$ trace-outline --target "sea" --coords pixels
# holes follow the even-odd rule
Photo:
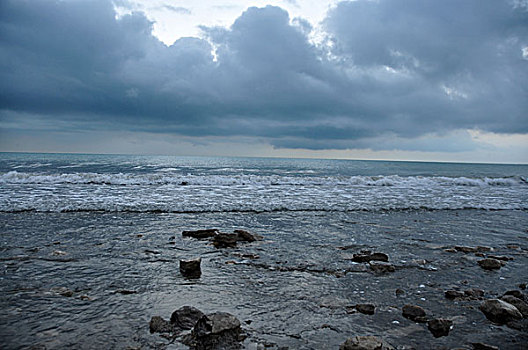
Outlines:
[[[342,160],[253,158],[221,158],[153,156],[3,153],[0,157],[0,212],[66,212],[77,211],[126,212],[167,212],[178,213],[201,212],[345,211],[370,210],[449,209],[528,210],[528,165],[510,165]]]
[[[169,320],[172,312],[183,305],[193,306],[207,313],[219,311],[231,313],[241,321],[246,338],[240,344],[240,349],[337,349],[349,336],[373,335],[384,339],[398,349],[426,349],[471,348],[471,343],[481,342],[507,349],[524,349],[528,341],[526,325],[508,326],[491,323],[478,308],[483,299],[497,298],[509,290],[521,291],[528,278],[528,165],[303,159],[19,153],[0,153],[0,349],[187,349],[180,336],[168,339],[149,331],[149,320],[156,315]],[[230,233],[239,228],[263,237],[260,241],[240,244],[235,248],[216,249],[209,241],[182,237],[182,231],[208,228]],[[420,305],[430,318],[448,318],[454,322],[448,337],[434,338],[425,325],[404,318],[400,309],[406,304]],[[396,271],[379,274],[373,272],[368,263],[354,263],[352,255],[366,251],[386,253]],[[202,258],[202,276],[197,279],[187,279],[179,273],[179,259]],[[451,301],[443,296],[446,289],[463,290],[482,289],[484,296]],[[482,270],[477,261],[492,256],[504,258],[500,270]],[[374,316],[353,312],[354,304],[371,303],[377,307]],[[462,246],[473,248],[465,252],[454,248]]]

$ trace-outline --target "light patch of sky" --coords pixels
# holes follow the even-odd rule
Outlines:
[[[310,39],[315,42],[320,41],[322,36],[318,25],[325,17],[328,10],[338,2],[338,0],[252,0],[248,1],[236,0],[204,0],[200,1],[186,0],[129,0],[116,3],[116,9],[118,17],[135,11],[144,12],[149,19],[154,22],[153,29],[153,34],[168,46],[181,37],[201,37],[201,31],[199,26],[217,26],[228,27],[248,8],[253,6],[262,7],[269,5],[278,6],[288,11],[292,20],[297,17],[308,20],[314,29]]]

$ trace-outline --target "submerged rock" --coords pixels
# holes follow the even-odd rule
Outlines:
[[[193,328],[196,324],[198,320],[204,316],[203,312],[191,306],[184,306],[179,309],[173,312],[171,316],[170,322],[175,326],[183,330],[189,330]]]
[[[198,239],[205,239],[210,238],[214,236],[218,233],[218,229],[201,229],[203,230],[184,231],[182,232],[182,236],[186,237],[190,237]]]
[[[234,316],[228,313],[220,312],[205,315],[200,318],[194,327],[190,337],[184,340],[187,345],[194,349],[200,350],[213,349],[240,349],[243,338],[241,334],[240,321]]]
[[[184,260],[180,260],[179,263],[180,272],[184,277],[189,278],[199,278],[201,275],[201,257],[196,259]]]
[[[478,263],[480,267],[486,270],[497,270],[501,268],[502,266],[501,262],[498,260],[490,258],[486,258],[486,259],[479,260]]]
[[[372,336],[355,336],[355,337],[347,339],[344,343],[340,345],[340,350],[395,350],[391,345],[376,337]]]
[[[49,290],[53,293],[66,297],[72,297],[74,293],[73,291],[65,287],[53,287]]]
[[[497,299],[489,299],[480,304],[480,309],[490,321],[500,324],[504,324],[516,320],[521,319],[522,315],[517,308],[513,305],[504,301]]]
[[[426,322],[426,313],[424,309],[422,307],[408,304],[402,307],[402,314],[404,317],[416,322]]]
[[[428,321],[427,326],[428,324],[428,328],[435,338],[436,338],[448,335],[450,330],[453,323],[451,320],[439,318],[437,319],[433,319]]]

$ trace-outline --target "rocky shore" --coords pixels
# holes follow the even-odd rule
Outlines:
[[[191,349],[243,349],[242,342],[251,335],[251,330],[242,328],[242,324],[234,315],[224,312],[215,312],[206,314],[192,306],[183,306],[173,312],[169,322],[160,316],[153,316],[149,322],[150,333],[159,333],[161,337],[187,345]],[[477,306],[486,319],[481,320],[481,327],[491,324],[504,325],[519,332],[521,341],[525,345],[524,341],[528,339],[528,295],[526,291],[527,283],[521,283],[514,289],[504,292],[502,296],[495,297],[485,290],[474,288],[445,290],[443,294],[444,298],[454,303],[466,302],[471,309]],[[393,273],[398,269],[419,268],[435,272],[438,268],[429,266],[426,260],[412,260],[410,264],[394,265],[386,253],[362,249],[342,258],[355,264],[353,268],[340,270],[324,268],[319,269],[308,266],[282,266],[278,261],[275,266],[253,262],[259,257],[248,253],[226,251],[226,256],[251,258],[237,262],[270,271],[318,273],[332,275],[338,279],[350,273],[369,273],[378,278],[383,275]],[[448,337],[450,332],[460,321],[460,316],[436,315],[418,305],[406,304],[401,307],[401,315],[418,325],[423,324],[434,338]],[[227,249],[258,241],[262,241],[265,237],[238,229],[230,233],[223,233],[218,229],[200,229],[182,232],[183,237],[207,241],[217,249]],[[482,270],[493,271],[498,270],[515,258],[505,255],[495,255],[496,248],[484,246],[455,246],[451,247],[437,247],[448,253],[472,254],[480,259],[475,262]],[[342,350],[377,350],[412,349],[404,345],[390,344],[381,336],[369,335],[354,335],[345,339],[338,349]],[[201,277],[201,257],[180,261],[180,273],[184,278],[197,279]],[[376,318],[376,308],[381,307],[374,302],[343,306],[347,314],[359,313]],[[486,350],[500,349],[499,345],[476,342],[469,342],[453,349],[463,349]],[[274,343],[250,343],[257,349],[275,348],[284,349],[289,347],[279,347]],[[355,250],[355,245],[336,247],[342,251]],[[396,288],[395,295],[400,296],[407,292]],[[225,264],[237,264],[236,260],[228,260]],[[331,325],[324,324],[320,327],[333,329]],[[518,246],[513,245],[507,248],[516,250]],[[331,305],[326,306],[322,304],[321,307],[336,307]]]

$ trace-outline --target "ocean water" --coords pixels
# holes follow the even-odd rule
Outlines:
[[[496,210],[528,208],[528,165],[504,165],[332,160],[243,158],[168,157],[111,155],[36,154],[5,154],[0,154],[0,211],[7,212],[33,211],[44,212],[64,212],[68,211],[207,212],[328,211],[434,209],[485,209]]]
[[[149,332],[149,319],[156,315],[169,319],[172,312],[183,305],[195,306],[204,312],[226,311],[238,317],[247,336],[240,348],[338,349],[345,339],[356,335],[374,335],[384,339],[398,349],[432,349],[471,348],[471,342],[483,342],[505,349],[525,349],[528,339],[527,331],[490,323],[478,308],[482,300],[451,300],[444,298],[444,290],[483,289],[485,299],[499,297],[508,290],[527,292],[518,286],[528,282],[528,166],[504,165],[244,158],[224,158],[2,153],[0,159],[0,349],[188,349],[178,339],[171,341]],[[225,233],[241,228],[263,236],[263,240],[218,250],[209,242],[182,237],[181,231],[215,227]],[[400,310],[404,304],[422,305],[429,317],[451,318],[454,326],[447,337],[434,338],[425,325],[404,318]],[[386,253],[396,271],[379,275],[372,272],[368,264],[351,262],[352,255],[363,250]],[[180,275],[178,260],[202,257],[202,277],[190,280]],[[504,256],[509,259],[499,271],[485,271],[477,263],[486,256]],[[375,315],[348,314],[347,307],[360,303],[376,304]],[[452,252],[454,246],[489,247],[475,253]]]

